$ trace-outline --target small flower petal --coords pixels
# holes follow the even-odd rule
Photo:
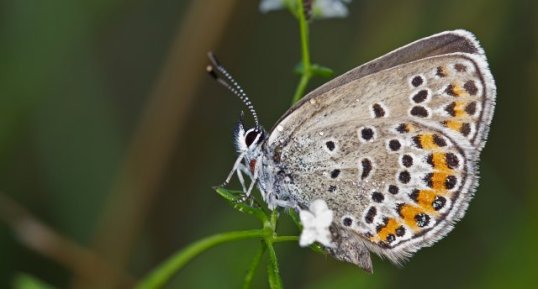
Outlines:
[[[333,212],[330,210],[329,210],[322,213],[317,216],[317,221],[320,227],[328,227],[332,223],[333,217]]]
[[[314,243],[316,240],[316,232],[312,230],[303,230],[300,237],[299,244],[301,247],[305,247],[310,245]]]
[[[316,0],[313,7],[314,17],[319,18],[326,18],[345,17],[348,15],[348,11],[347,7],[345,3],[349,3],[351,0]]]
[[[313,14],[315,18],[325,18],[346,17],[348,14],[348,12],[346,4],[350,4],[351,0],[315,0],[313,8]]]
[[[307,246],[316,241],[326,246],[332,246],[331,241],[331,235],[329,228],[333,219],[333,211],[329,209],[324,200],[317,199],[311,202],[308,210],[301,210],[299,213],[302,225],[303,225],[303,231],[299,242],[301,246]]]
[[[325,18],[346,17],[348,14],[348,9],[346,5],[352,1],[350,0],[312,0],[313,2],[312,6],[313,18]],[[262,0],[260,3],[259,8],[262,13],[264,13],[289,7],[293,9],[297,8],[295,0]]]
[[[259,8],[262,13],[264,13],[275,10],[282,9],[284,6],[284,0],[262,0],[260,3],[260,4]]]
[[[306,224],[304,223],[310,224],[314,222],[315,218],[314,213],[313,215],[310,211],[302,210],[299,213],[299,218],[300,216],[301,223]]]
[[[312,201],[309,207],[309,209],[312,213],[316,215],[328,210],[327,204],[326,204],[324,200],[320,199],[317,199],[317,200]]]
[[[317,236],[317,240],[318,242],[326,247],[333,247],[334,245],[331,240],[330,236],[330,232],[325,233],[327,234],[321,234]]]

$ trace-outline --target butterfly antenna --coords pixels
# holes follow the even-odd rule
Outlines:
[[[211,62],[211,64],[207,66],[206,70],[215,80],[241,99],[241,100],[247,107],[251,113],[255,122],[257,128],[259,125],[257,114],[250,100],[242,88],[228,72],[220,63],[212,52],[208,52],[208,56]],[[223,74],[224,78],[220,77],[217,73]]]

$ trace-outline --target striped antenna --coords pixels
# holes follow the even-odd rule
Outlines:
[[[259,123],[258,119],[257,114],[250,100],[244,91],[241,87],[230,74],[220,63],[212,52],[208,52],[208,56],[211,62],[211,64],[207,66],[206,70],[215,80],[241,99],[241,100],[249,110],[252,115],[255,122],[256,127],[259,127]],[[222,74],[225,78],[219,77],[218,73]]]

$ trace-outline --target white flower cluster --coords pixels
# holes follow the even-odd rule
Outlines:
[[[331,225],[333,218],[333,211],[328,208],[326,202],[323,200],[319,199],[311,202],[308,210],[300,210],[300,218],[303,228],[299,243],[303,247],[308,246],[317,241],[327,247],[332,247],[331,238],[331,234],[328,227]]]
[[[348,9],[346,4],[350,4],[351,0],[313,0],[312,12],[313,18],[325,18],[346,17],[348,14]],[[293,7],[296,0],[261,0],[259,8],[261,12],[266,12],[281,9],[287,7]]]

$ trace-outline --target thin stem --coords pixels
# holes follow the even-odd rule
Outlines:
[[[250,289],[252,284],[253,277],[256,270],[259,266],[261,260],[266,248],[265,244],[262,242],[251,263],[246,275],[245,274],[244,282],[242,288],[243,289]]]
[[[266,236],[266,231],[262,230],[249,230],[245,231],[236,231],[218,234],[208,237],[196,242],[181,250],[171,257],[142,280],[135,288],[138,289],[150,289],[161,288],[168,283],[170,279],[190,261],[201,253],[217,245],[224,243],[243,239],[256,238],[260,238]]]
[[[301,44],[302,58],[302,63],[303,69],[302,76],[293,97],[292,104],[296,103],[303,95],[307,85],[312,76],[310,57],[309,50],[309,32],[307,20],[306,20],[304,11],[303,0],[297,0],[297,7],[298,11],[297,15],[299,23],[300,31]]]
[[[271,212],[269,222],[264,224],[264,227],[267,233],[266,237],[264,239],[265,243],[268,253],[269,257],[269,261],[267,265],[268,278],[269,284],[270,289],[282,289],[282,283],[280,275],[277,257],[273,245],[274,240],[278,238],[276,234],[277,223],[279,214],[277,208]]]
[[[276,209],[271,212],[271,214],[270,221],[272,225],[273,229],[273,231],[276,231],[276,228],[279,215],[278,209]]]
[[[274,237],[272,240],[273,243],[282,242],[289,242],[298,241],[299,239],[299,237],[297,236],[276,236],[278,237]]]
[[[265,241],[266,246],[268,251],[269,258],[269,262],[267,266],[269,285],[271,289],[282,289],[282,281],[281,281],[279,269],[277,257],[271,239],[266,238]]]

